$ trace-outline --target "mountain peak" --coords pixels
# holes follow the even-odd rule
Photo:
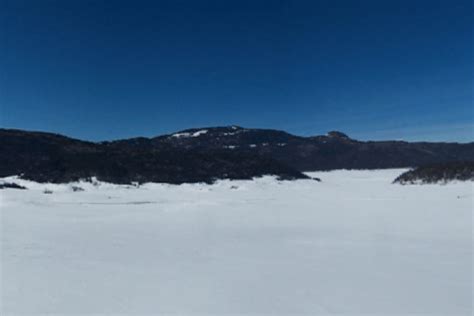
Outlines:
[[[24,174],[27,178],[45,182],[64,182],[93,177],[106,181],[117,183],[128,183],[132,181],[178,183],[203,181],[208,182],[221,178],[246,179],[267,174],[283,177],[302,178],[301,171],[344,169],[370,169],[411,167],[431,163],[474,160],[474,143],[464,144],[434,143],[411,143],[387,141],[366,142],[353,140],[342,132],[332,131],[324,136],[303,137],[272,129],[244,128],[233,125],[220,127],[203,127],[184,130],[176,133],[150,138],[136,138],[99,143],[86,142],[53,134],[0,129],[0,176],[6,176]]]
[[[188,138],[192,137],[192,138],[201,136],[205,135],[209,136],[230,135],[241,132],[247,129],[234,125],[230,126],[205,127],[199,128],[194,128],[182,130],[168,136],[174,138]]]
[[[331,131],[327,133],[327,136],[330,137],[335,138],[339,138],[350,139],[350,137],[344,133],[343,133],[339,131]]]

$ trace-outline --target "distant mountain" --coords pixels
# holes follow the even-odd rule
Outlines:
[[[225,126],[183,130],[177,133],[150,138],[144,137],[97,143],[82,141],[55,134],[5,129],[0,129],[0,177],[22,174],[26,178],[41,182],[66,182],[84,178],[96,177],[101,180],[115,183],[150,182],[182,183],[187,182],[211,182],[217,179],[227,178],[234,179],[247,179],[268,174],[287,179],[306,178],[302,171],[341,169],[368,169],[402,167],[413,167],[434,163],[457,161],[474,161],[474,143],[461,144],[455,143],[439,143],[390,141],[364,142],[355,140],[340,132],[334,131],[322,136],[304,137],[292,135],[283,131],[264,129],[249,129],[236,126]]]
[[[116,144],[112,146],[106,144],[87,142],[47,133],[0,129],[0,177],[15,175],[20,175],[24,178],[40,182],[62,183],[95,177],[102,181],[115,183],[148,182],[160,182],[176,184],[198,182],[212,182],[217,179],[227,178],[232,179],[246,179],[266,175],[275,175],[282,179],[291,179],[308,178],[304,174],[273,159],[250,153],[240,153],[211,149],[205,152],[184,148],[175,147],[165,144],[158,146],[141,146],[141,141],[128,140],[121,145]]]
[[[434,183],[454,181],[467,181],[469,180],[474,181],[474,161],[464,161],[462,162],[452,162],[436,164],[432,164],[416,168],[413,170],[408,171],[399,176],[394,182],[403,184],[428,183]]]
[[[215,127],[184,130],[173,134],[161,136],[149,139],[143,138],[124,140],[108,143],[109,146],[126,146],[146,148],[181,148],[205,151],[212,149],[225,150],[236,153],[250,153],[272,158],[300,171],[328,170],[337,169],[366,169],[412,167],[433,163],[466,160],[474,160],[474,143],[461,144],[455,143],[436,143],[420,142],[412,143],[401,141],[370,141],[366,142],[354,140],[342,132],[334,131],[322,136],[303,137],[292,135],[283,131],[264,129],[248,129],[236,126]]]

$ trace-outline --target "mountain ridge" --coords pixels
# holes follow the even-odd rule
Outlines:
[[[71,139],[80,140],[83,142],[93,143],[97,144],[136,139],[154,139],[190,131],[196,131],[208,129],[223,129],[235,127],[250,131],[276,131],[285,133],[294,137],[307,139],[325,137],[330,137],[330,134],[338,134],[343,135],[347,138],[360,142],[396,142],[417,144],[418,143],[456,144],[472,144],[474,141],[429,141],[421,140],[411,141],[400,139],[389,139],[367,140],[359,140],[351,137],[342,131],[334,130],[329,131],[325,134],[309,135],[299,135],[281,130],[269,128],[247,128],[236,125],[225,125],[221,126],[195,127],[180,130],[170,133],[157,134],[153,136],[136,136],[121,138],[106,140],[89,140],[67,135],[57,132],[25,129],[5,127],[0,127],[0,131],[8,131],[15,132],[40,134],[57,136]]]
[[[474,160],[474,142],[468,143],[381,141],[361,141],[353,139],[340,131],[332,131],[325,135],[307,136],[297,136],[280,130],[248,128],[233,125],[215,127],[193,128],[148,138],[142,137],[99,142],[84,141],[53,133],[24,131],[16,129],[0,129],[0,176],[5,176],[21,174],[26,178],[42,182],[65,182],[94,176],[104,181],[120,183],[139,182],[164,182],[168,183],[209,182],[224,178],[235,179],[248,179],[268,174],[277,176],[283,179],[294,179],[307,178],[302,172],[309,171],[341,169],[373,169],[415,167],[427,164]]]

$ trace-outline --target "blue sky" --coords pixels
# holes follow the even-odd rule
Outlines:
[[[471,0],[447,1],[425,0],[347,1],[246,1],[180,1],[30,0],[0,0],[1,41],[0,60],[0,126],[5,127],[56,132],[83,139],[102,140],[141,136],[152,136],[192,127],[236,124],[240,126],[283,129],[299,135],[323,134],[330,130],[340,130],[355,138],[457,141],[473,141],[473,5]]]

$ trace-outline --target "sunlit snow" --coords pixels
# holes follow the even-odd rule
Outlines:
[[[197,137],[201,135],[205,134],[209,131],[207,130],[200,130],[193,133],[188,132],[176,133],[170,136],[177,138],[186,137]]]
[[[472,315],[472,228],[473,184],[469,182],[443,185],[397,185],[390,182],[404,170],[379,171],[340,171],[310,173],[323,181],[304,180],[279,182],[270,177],[247,181],[221,181],[213,185],[204,184],[121,186],[97,182],[62,185],[38,184],[16,179],[17,183],[26,186],[30,190],[1,190],[1,315],[36,314],[156,315],[161,314],[192,315],[270,315],[281,314],[334,315]],[[85,191],[73,192],[72,186],[81,186]],[[46,189],[54,193],[43,194]]]

